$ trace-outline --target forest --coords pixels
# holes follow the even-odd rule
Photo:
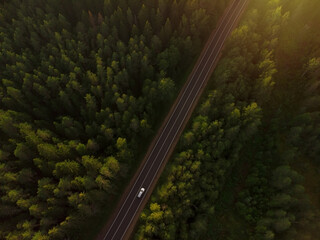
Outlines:
[[[173,157],[169,162],[148,204],[141,215],[134,239],[155,239],[270,240],[274,239],[281,240],[311,240],[320,239],[320,167],[319,163],[320,147],[320,35],[319,27],[320,18],[317,13],[320,3],[313,0],[297,1],[279,0],[257,1],[252,0],[240,24],[233,32],[224,50],[222,58],[209,83],[193,118],[183,133]]]
[[[12,240],[21,239],[89,239],[83,235],[90,226],[86,220],[95,218],[103,208],[112,211],[116,199],[134,171],[166,111],[165,105],[169,106],[185,80],[182,76],[186,74],[183,70],[190,67],[229,1],[150,0],[146,1],[132,0],[74,0],[70,1],[54,0],[5,0],[0,3],[0,148],[0,239]],[[97,218],[91,225],[96,225]]]
[[[9,240],[93,239],[111,213],[124,188],[139,165],[152,139],[192,68],[209,35],[230,1],[221,0],[2,0],[0,7],[0,239]],[[154,192],[141,215],[132,239],[170,239],[291,240],[320,240],[320,158],[320,18],[318,11],[320,4],[317,0],[251,0],[238,26],[229,37],[220,61],[209,82],[199,104],[182,135],[172,157],[169,161]]]

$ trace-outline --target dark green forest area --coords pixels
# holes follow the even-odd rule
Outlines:
[[[12,240],[25,239],[39,240],[50,239],[78,239],[97,222],[90,222],[102,209],[111,211],[124,186],[129,180],[156,130],[157,126],[166,113],[163,106],[171,104],[183,82],[186,69],[191,67],[206,40],[229,1],[143,0],[45,0],[5,0],[0,2],[0,198],[0,239]]]
[[[230,0],[1,0],[0,8],[0,239],[11,240],[92,239],[102,225],[100,211],[108,216],[141,160],[167,110],[172,103],[205,42]],[[170,239],[255,240],[320,240],[320,58],[320,2],[316,0],[251,0],[241,22],[231,35],[224,49],[222,57],[181,139],[137,225],[134,239]]]
[[[222,58],[209,83],[200,103],[182,136],[173,157],[169,162],[149,202],[141,215],[134,239],[186,239],[239,240],[320,240],[320,161],[320,42],[319,17],[320,2],[315,0],[292,1],[288,0],[252,0],[239,26],[233,32],[224,50]]]

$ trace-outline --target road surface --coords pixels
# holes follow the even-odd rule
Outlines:
[[[176,100],[176,104],[170,112],[170,116],[166,118],[162,132],[157,135],[158,137],[148,157],[135,180],[130,191],[125,197],[122,205],[116,214],[107,231],[102,240],[122,240],[136,215],[143,206],[142,203],[148,192],[152,190],[151,186],[169,152],[174,148],[174,141],[180,136],[182,129],[181,127],[185,124],[192,108],[196,102],[195,101],[198,97],[200,91],[204,86],[219,58],[220,53],[226,39],[236,24],[244,9],[248,0],[233,0],[227,9],[214,32],[210,37],[186,84],[179,95],[180,98]],[[141,198],[136,197],[142,187],[145,188],[145,192]]]

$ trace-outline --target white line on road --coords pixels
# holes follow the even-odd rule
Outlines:
[[[159,168],[161,167],[162,163],[166,156],[168,151],[169,151],[170,147],[169,147],[166,152],[163,158],[162,159],[160,164],[147,189],[146,188],[146,193],[158,172]],[[127,230],[131,223],[142,202],[141,200],[134,214],[126,228],[121,238],[122,239]],[[240,11],[235,19],[232,24],[228,31],[229,32],[230,32],[233,27],[234,24],[238,18],[245,5],[243,4]],[[206,75],[202,82],[200,87],[197,91],[197,93],[199,92],[206,78],[210,71],[209,70],[206,74]],[[182,125],[183,124],[180,124],[180,125],[174,136],[171,141],[170,146],[171,146],[174,139]],[[189,113],[188,112],[192,105],[196,97],[195,97],[192,102],[188,108],[188,111],[185,113]],[[218,54],[212,62],[211,66],[215,61],[218,55],[220,54]],[[184,118],[181,123],[184,122],[185,119],[188,114],[186,114]],[[229,34],[230,33],[228,33],[224,39],[223,42],[224,43],[225,40]],[[220,51],[223,46],[224,45],[222,44],[218,51]],[[132,202],[129,208],[132,206],[133,202]],[[213,52],[212,52],[209,58],[210,58]],[[202,69],[202,72],[199,74],[201,75],[203,71]],[[151,168],[150,168],[147,174],[148,174]],[[245,0],[245,2],[246,4],[247,0]],[[194,88],[192,88],[191,93],[193,89]],[[118,230],[120,226],[119,226],[117,230]],[[146,178],[145,176],[144,181]],[[212,67],[208,68],[211,69],[211,68]],[[197,95],[198,94],[194,95],[197,96]],[[207,61],[206,64],[208,61],[207,59]],[[180,114],[179,115],[180,117]]]
[[[158,143],[166,129],[168,125],[168,124],[175,113],[177,109],[177,107],[180,103],[188,88],[192,81],[191,80],[194,76],[196,72],[201,64],[200,64],[203,60],[206,54],[209,50],[209,47],[208,47],[203,54],[201,59],[198,65],[197,66],[195,71],[193,71],[193,74],[184,91],[174,109],[161,134],[153,148],[151,153],[149,154],[148,158],[145,163],[142,170],[141,169],[140,173],[136,179],[136,180],[128,195],[118,213],[112,224],[109,229],[104,238],[104,240],[106,239],[106,238],[113,226],[122,210],[126,202],[131,194],[133,189],[134,189],[136,184],[140,177],[147,164],[150,159],[150,157],[154,151],[157,147]],[[223,17],[222,21],[220,22],[223,22],[225,18],[228,14],[233,5],[236,1],[234,1],[228,11]],[[212,39],[214,39],[217,33],[222,25],[220,24],[215,32],[215,33]],[[209,45],[210,46],[213,42],[212,40]],[[114,238],[110,239],[112,240]]]

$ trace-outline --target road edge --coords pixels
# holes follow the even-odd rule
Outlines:
[[[146,162],[157,140],[160,136],[166,124],[188,84],[191,79],[191,77],[196,70],[196,67],[199,63],[210,43],[210,41],[214,35],[223,18],[227,14],[228,10],[236,0],[232,0],[229,4],[225,9],[223,14],[220,17],[214,29],[209,36],[192,70],[189,75],[187,80],[184,84],[175,100],[163,121],[152,141],[144,157],[134,175],[131,179],[128,185],[123,192],[119,202],[105,225],[102,229],[97,235],[95,239],[98,240],[103,240],[118,211],[119,211],[136,180],[139,174]],[[127,240],[131,237],[132,231],[133,231],[142,211],[149,200],[152,193],[167,163],[175,149],[175,147],[180,139],[182,133],[184,129],[188,123],[193,112],[198,103],[207,84],[209,80],[221,57],[223,49],[225,45],[225,43],[220,52],[219,56],[211,69],[200,90],[186,117],[186,118],[179,131],[174,141],[157,174],[154,180],[144,198],[141,205],[138,210],[133,220],[131,226],[127,230],[123,238]],[[237,26],[247,6],[249,1],[248,1],[245,6],[239,17],[235,23],[233,29]]]

